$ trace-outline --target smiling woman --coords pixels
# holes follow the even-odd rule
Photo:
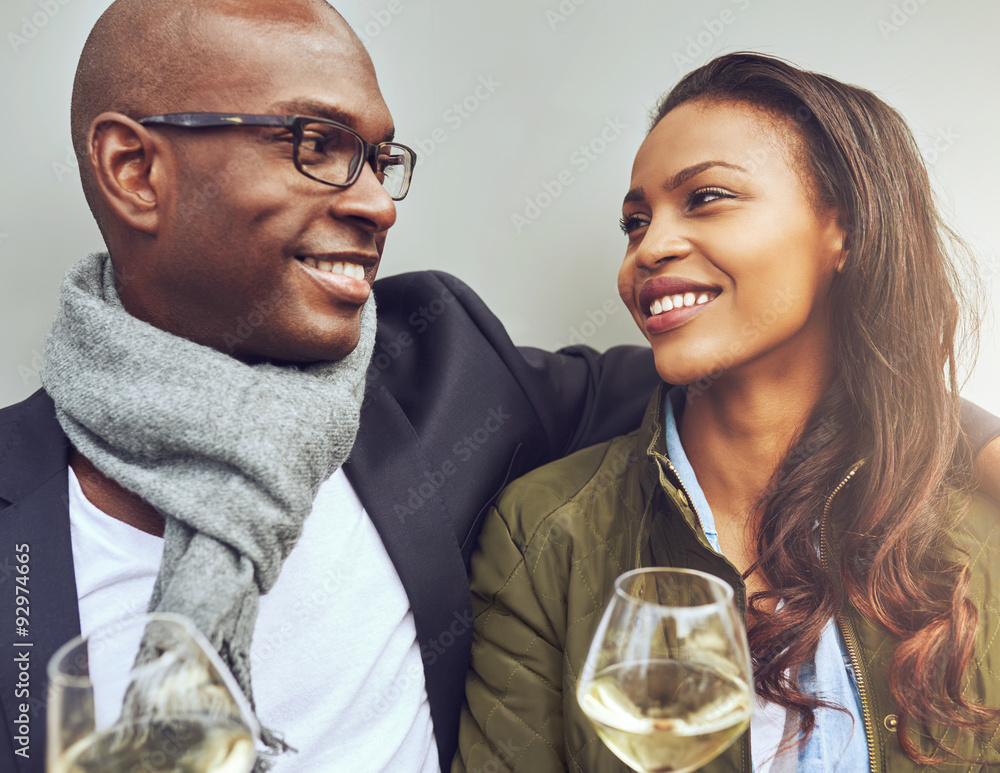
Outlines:
[[[674,566],[711,572],[732,584],[747,623],[758,703],[750,731],[705,770],[915,770],[944,761],[1000,765],[990,739],[1000,720],[998,617],[989,595],[997,576],[997,510],[970,490],[970,452],[960,426],[955,354],[968,311],[959,295],[955,266],[966,250],[939,218],[916,144],[899,114],[869,92],[762,55],[732,53],[689,74],[664,98],[634,163],[621,223],[629,241],[618,279],[619,293],[653,349],[659,374],[674,389],[658,388],[638,431],[540,469],[508,487],[490,516],[472,565],[476,631],[457,770],[476,769],[513,741],[517,770],[625,770],[600,742],[572,696],[590,642],[617,575],[638,566]],[[632,713],[645,717],[652,707],[638,699]]]

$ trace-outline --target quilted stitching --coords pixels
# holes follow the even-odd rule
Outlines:
[[[474,606],[477,610],[472,663],[488,680],[476,694],[476,677],[469,678],[469,707],[463,711],[461,734],[462,759],[457,759],[453,771],[509,770],[544,773],[567,770],[594,773],[626,773],[627,769],[605,748],[574,699],[581,666],[616,576],[634,567],[638,534],[648,491],[657,490],[672,511],[654,513],[662,531],[667,516],[678,525],[695,518],[688,505],[658,467],[645,458],[609,479],[602,474],[612,459],[645,452],[651,435],[639,433],[584,451],[515,482],[488,517],[481,549],[473,558]],[[974,596],[982,622],[972,680],[982,679],[997,691],[998,654],[990,651],[1000,644],[1000,611],[993,587]],[[982,533],[963,535],[977,586],[994,578],[1000,565],[1000,520],[990,530],[979,524]],[[879,674],[891,652],[891,643],[874,629],[866,634],[865,669]],[[881,717],[876,717],[876,747],[891,769],[918,770],[918,766],[901,759],[894,740],[881,731]],[[739,755],[732,751],[702,771],[740,770]],[[693,548],[692,534],[682,527],[661,539],[677,538],[679,555]],[[516,754],[504,758],[490,742],[500,742],[506,735],[514,735]],[[997,734],[979,749],[991,761],[997,753]],[[538,697],[529,705],[517,706],[518,694]],[[990,703],[1000,703],[1000,696],[991,696]]]

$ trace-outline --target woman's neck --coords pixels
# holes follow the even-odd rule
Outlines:
[[[755,532],[749,516],[754,504],[765,489],[803,427],[829,380],[817,377],[816,369],[779,378],[769,373],[755,377],[725,376],[703,391],[689,389],[684,411],[679,424],[681,442],[712,510],[723,551],[741,572],[753,564]]]

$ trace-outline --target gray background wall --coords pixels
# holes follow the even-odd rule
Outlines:
[[[616,226],[635,151],[642,140],[649,107],[679,76],[721,52],[753,48],[873,89],[905,114],[919,139],[946,213],[977,250],[987,309],[1000,300],[1000,192],[1000,154],[997,150],[1000,4],[989,0],[844,0],[839,3],[784,0],[715,0],[693,3],[670,0],[475,0],[358,0],[337,6],[368,43],[401,140],[416,147],[421,157],[411,195],[401,205],[381,269],[383,275],[421,268],[440,268],[461,276],[495,309],[517,343],[551,347],[582,340],[598,348],[642,340],[617,298],[614,281],[625,243]],[[37,369],[63,272],[85,253],[103,248],[79,187],[68,131],[69,97],[76,57],[107,0],[4,0],[0,18],[0,406],[21,399],[39,386]],[[991,316],[984,327],[981,356],[964,394],[1000,414],[1000,350]]]

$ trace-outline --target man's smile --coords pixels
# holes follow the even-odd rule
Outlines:
[[[365,303],[371,292],[371,283],[374,279],[374,270],[378,262],[378,257],[365,255],[326,254],[321,256],[296,256],[298,262],[314,281],[321,285],[324,290],[334,295],[338,300],[357,305]]]
[[[345,274],[353,279],[363,280],[365,276],[365,271],[364,267],[358,264],[349,262],[332,262],[324,260],[319,260],[309,257],[299,258],[305,264],[320,271],[338,274]]]

